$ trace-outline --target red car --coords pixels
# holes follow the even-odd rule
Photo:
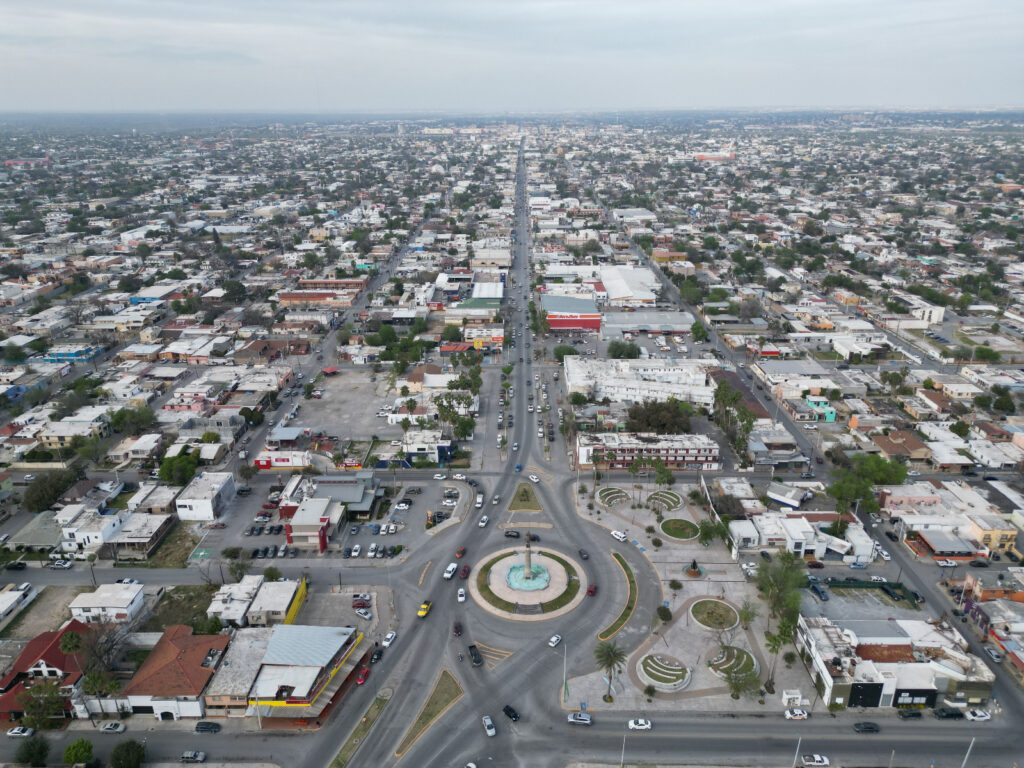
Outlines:
[[[810,561],[806,563],[808,569],[821,569],[825,567],[824,563],[820,561]]]
[[[368,666],[361,669],[356,679],[356,685],[363,685],[366,681],[370,673],[370,669]]]
[[[277,509],[279,503],[267,501],[262,504],[262,509],[272,510]]]
[[[587,593],[588,596],[592,596],[596,595],[597,589],[597,585],[592,583],[588,586]]]
[[[467,579],[470,573],[470,566],[467,564],[463,565],[459,573],[459,577],[462,579]]]
[[[352,609],[364,608],[368,608],[372,607],[372,602],[365,600],[353,600],[352,605]]]

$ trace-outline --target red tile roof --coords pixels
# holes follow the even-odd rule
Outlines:
[[[71,620],[59,630],[42,633],[29,642],[15,660],[7,674],[0,681],[0,690],[6,690],[22,675],[26,674],[38,661],[42,660],[49,666],[61,670],[66,675],[61,681],[61,685],[74,685],[81,675],[80,661],[84,667],[82,653],[67,655],[60,651],[60,639],[70,631],[83,637],[90,633],[90,628],[85,624],[76,620]]]
[[[228,645],[229,637],[225,635],[193,635],[191,626],[176,625],[167,628],[158,643],[123,691],[123,695],[184,696],[197,696],[201,694],[215,671],[216,665],[204,666],[204,662],[212,650],[222,654]]]

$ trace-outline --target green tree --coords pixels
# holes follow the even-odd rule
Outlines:
[[[263,574],[264,579],[268,581],[277,581],[282,578],[282,574],[280,570],[274,566],[270,566],[264,569]]]
[[[562,363],[566,355],[579,355],[578,351],[573,347],[569,345],[556,345],[552,351],[553,356],[557,362]]]
[[[737,670],[733,671],[729,671],[725,673],[725,681],[732,698],[738,699],[745,695],[750,695],[759,690],[760,686],[760,681],[756,673],[752,670],[744,671]]]
[[[244,480],[248,481],[258,473],[258,470],[253,464],[243,463],[238,466],[238,473]]]
[[[456,325],[446,325],[442,332],[441,337],[442,341],[451,342],[458,342],[462,340],[462,330]]]
[[[965,421],[960,420],[950,426],[949,430],[963,439],[966,439],[969,433],[969,426]]]
[[[86,695],[90,695],[96,698],[98,703],[100,697],[116,693],[119,689],[118,682],[105,671],[96,669],[88,672],[82,677],[82,690]]]
[[[587,404],[587,397],[582,393],[578,392],[574,392],[570,394],[569,400],[570,404],[574,406],[581,406]]]
[[[52,506],[60,497],[77,479],[75,472],[68,470],[56,470],[46,472],[38,476],[30,483],[23,496],[23,505],[29,512],[38,513]]]
[[[608,682],[608,690],[605,697],[606,701],[610,701],[613,676],[621,670],[626,660],[626,652],[613,641],[605,641],[597,644],[594,650],[594,657],[598,668],[606,674]]]
[[[137,741],[131,740],[126,740],[116,745],[112,751],[110,757],[110,768],[141,768],[145,755],[145,747]]]
[[[744,629],[748,629],[750,625],[759,616],[759,610],[758,605],[749,599],[745,599],[738,612],[740,622]]]
[[[708,332],[704,325],[698,321],[695,321],[691,327],[691,333],[694,340],[703,342],[708,340],[709,336]]]
[[[607,351],[607,357],[611,359],[637,359],[640,355],[640,348],[636,344],[616,340],[609,343]]]
[[[13,363],[20,363],[27,359],[27,354],[21,347],[9,342],[3,347],[3,357],[5,361]]]
[[[244,285],[240,282],[236,280],[227,280],[220,286],[225,293],[224,298],[227,302],[238,304],[243,303],[247,297],[247,293]]]
[[[55,720],[60,718],[63,711],[64,699],[57,684],[53,682],[42,682],[34,685],[17,695],[17,700],[23,712],[22,722],[27,726],[38,730],[53,727]]]
[[[199,463],[199,453],[198,449],[193,452],[183,451],[178,456],[163,458],[159,470],[159,479],[174,485],[185,485],[193,478]]]
[[[219,443],[221,438],[219,433],[211,430],[212,431],[205,431],[200,438],[200,442],[207,444],[215,444]]]
[[[69,765],[82,764],[89,764],[93,759],[93,747],[92,742],[84,738],[80,738],[68,745],[65,749],[63,757],[64,762]]]
[[[18,763],[31,766],[34,768],[41,768],[46,765],[47,758],[50,751],[50,744],[47,738],[41,734],[37,733],[21,742],[16,750],[15,759]]]
[[[137,435],[154,424],[156,419],[155,411],[145,407],[137,408],[124,408],[117,411],[111,416],[110,425],[115,432]]]

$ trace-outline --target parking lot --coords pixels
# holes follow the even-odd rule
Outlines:
[[[363,632],[366,637],[379,642],[384,634],[395,626],[393,596],[389,589],[377,587],[341,587],[318,582],[310,588],[306,600],[297,617],[297,623],[320,626],[353,626]],[[357,609],[366,611],[373,617],[369,620],[356,613]],[[369,595],[369,600],[354,600],[355,595]],[[368,604],[362,609],[352,606]]]
[[[360,523],[349,522],[332,543],[332,547],[340,550],[343,558],[348,559],[350,565],[370,565],[377,560],[386,560],[388,556],[369,558],[369,552],[401,547],[399,554],[418,546],[426,535],[427,513],[432,513],[435,524],[451,519],[462,519],[475,501],[475,490],[465,482],[451,480],[412,484],[401,487],[382,519]],[[394,532],[384,533],[386,527],[394,526]],[[406,504],[410,505],[408,509],[398,509]]]

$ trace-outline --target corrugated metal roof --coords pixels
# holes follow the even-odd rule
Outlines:
[[[284,665],[326,667],[339,649],[355,631],[353,627],[328,627],[297,625],[280,625],[275,628],[263,658],[263,665]]]

